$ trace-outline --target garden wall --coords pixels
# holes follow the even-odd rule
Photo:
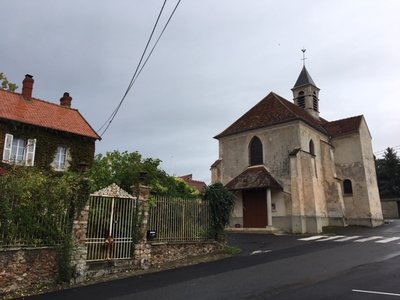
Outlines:
[[[382,210],[384,219],[398,219],[400,216],[400,199],[382,199],[381,202]]]
[[[152,266],[159,266],[166,263],[186,259],[192,257],[204,255],[212,253],[221,249],[221,244],[214,242],[196,242],[190,243],[187,242],[183,243],[151,243],[151,257],[150,261]]]
[[[45,284],[49,282],[54,282],[58,275],[57,254],[56,249],[43,247],[44,248],[18,248],[0,249],[0,297],[6,293],[17,290],[21,290],[33,285],[41,284]]]
[[[148,210],[149,189],[141,185],[137,194],[144,204],[141,238],[134,247],[131,259],[97,260],[88,260],[88,253],[86,241],[86,236],[88,227],[89,205],[84,206],[74,218],[72,232],[72,249],[71,265],[74,271],[71,283],[78,283],[94,277],[105,276],[111,274],[125,272],[133,275],[138,269],[158,268],[165,264],[197,256],[207,255],[221,249],[221,244],[213,241],[196,241],[164,242],[147,240],[147,228],[149,215]],[[0,298],[4,294],[23,290],[48,283],[54,283],[58,276],[58,264],[57,249],[47,247],[25,248],[14,248],[0,247]]]

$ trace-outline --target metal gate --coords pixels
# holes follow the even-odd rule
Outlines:
[[[89,202],[90,206],[88,222],[88,227],[86,239],[87,251],[87,261],[127,259],[132,259],[133,237],[137,228],[140,202],[133,197],[121,189],[116,184],[111,186],[96,193],[90,196]]]

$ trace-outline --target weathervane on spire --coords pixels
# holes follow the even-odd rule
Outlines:
[[[306,49],[304,48],[300,50],[303,52],[303,58],[300,60],[303,60],[303,67],[305,67],[305,61],[307,58],[305,56]]]

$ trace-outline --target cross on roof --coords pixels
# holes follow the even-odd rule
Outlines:
[[[303,66],[305,66],[305,61],[307,58],[305,56],[306,49],[305,50],[304,48],[300,50],[303,52],[303,58],[300,60],[303,60]]]

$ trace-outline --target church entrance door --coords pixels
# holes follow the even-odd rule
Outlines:
[[[265,228],[267,225],[267,212],[266,193],[266,189],[260,190],[243,190],[242,194],[243,198],[243,226],[246,228]]]

